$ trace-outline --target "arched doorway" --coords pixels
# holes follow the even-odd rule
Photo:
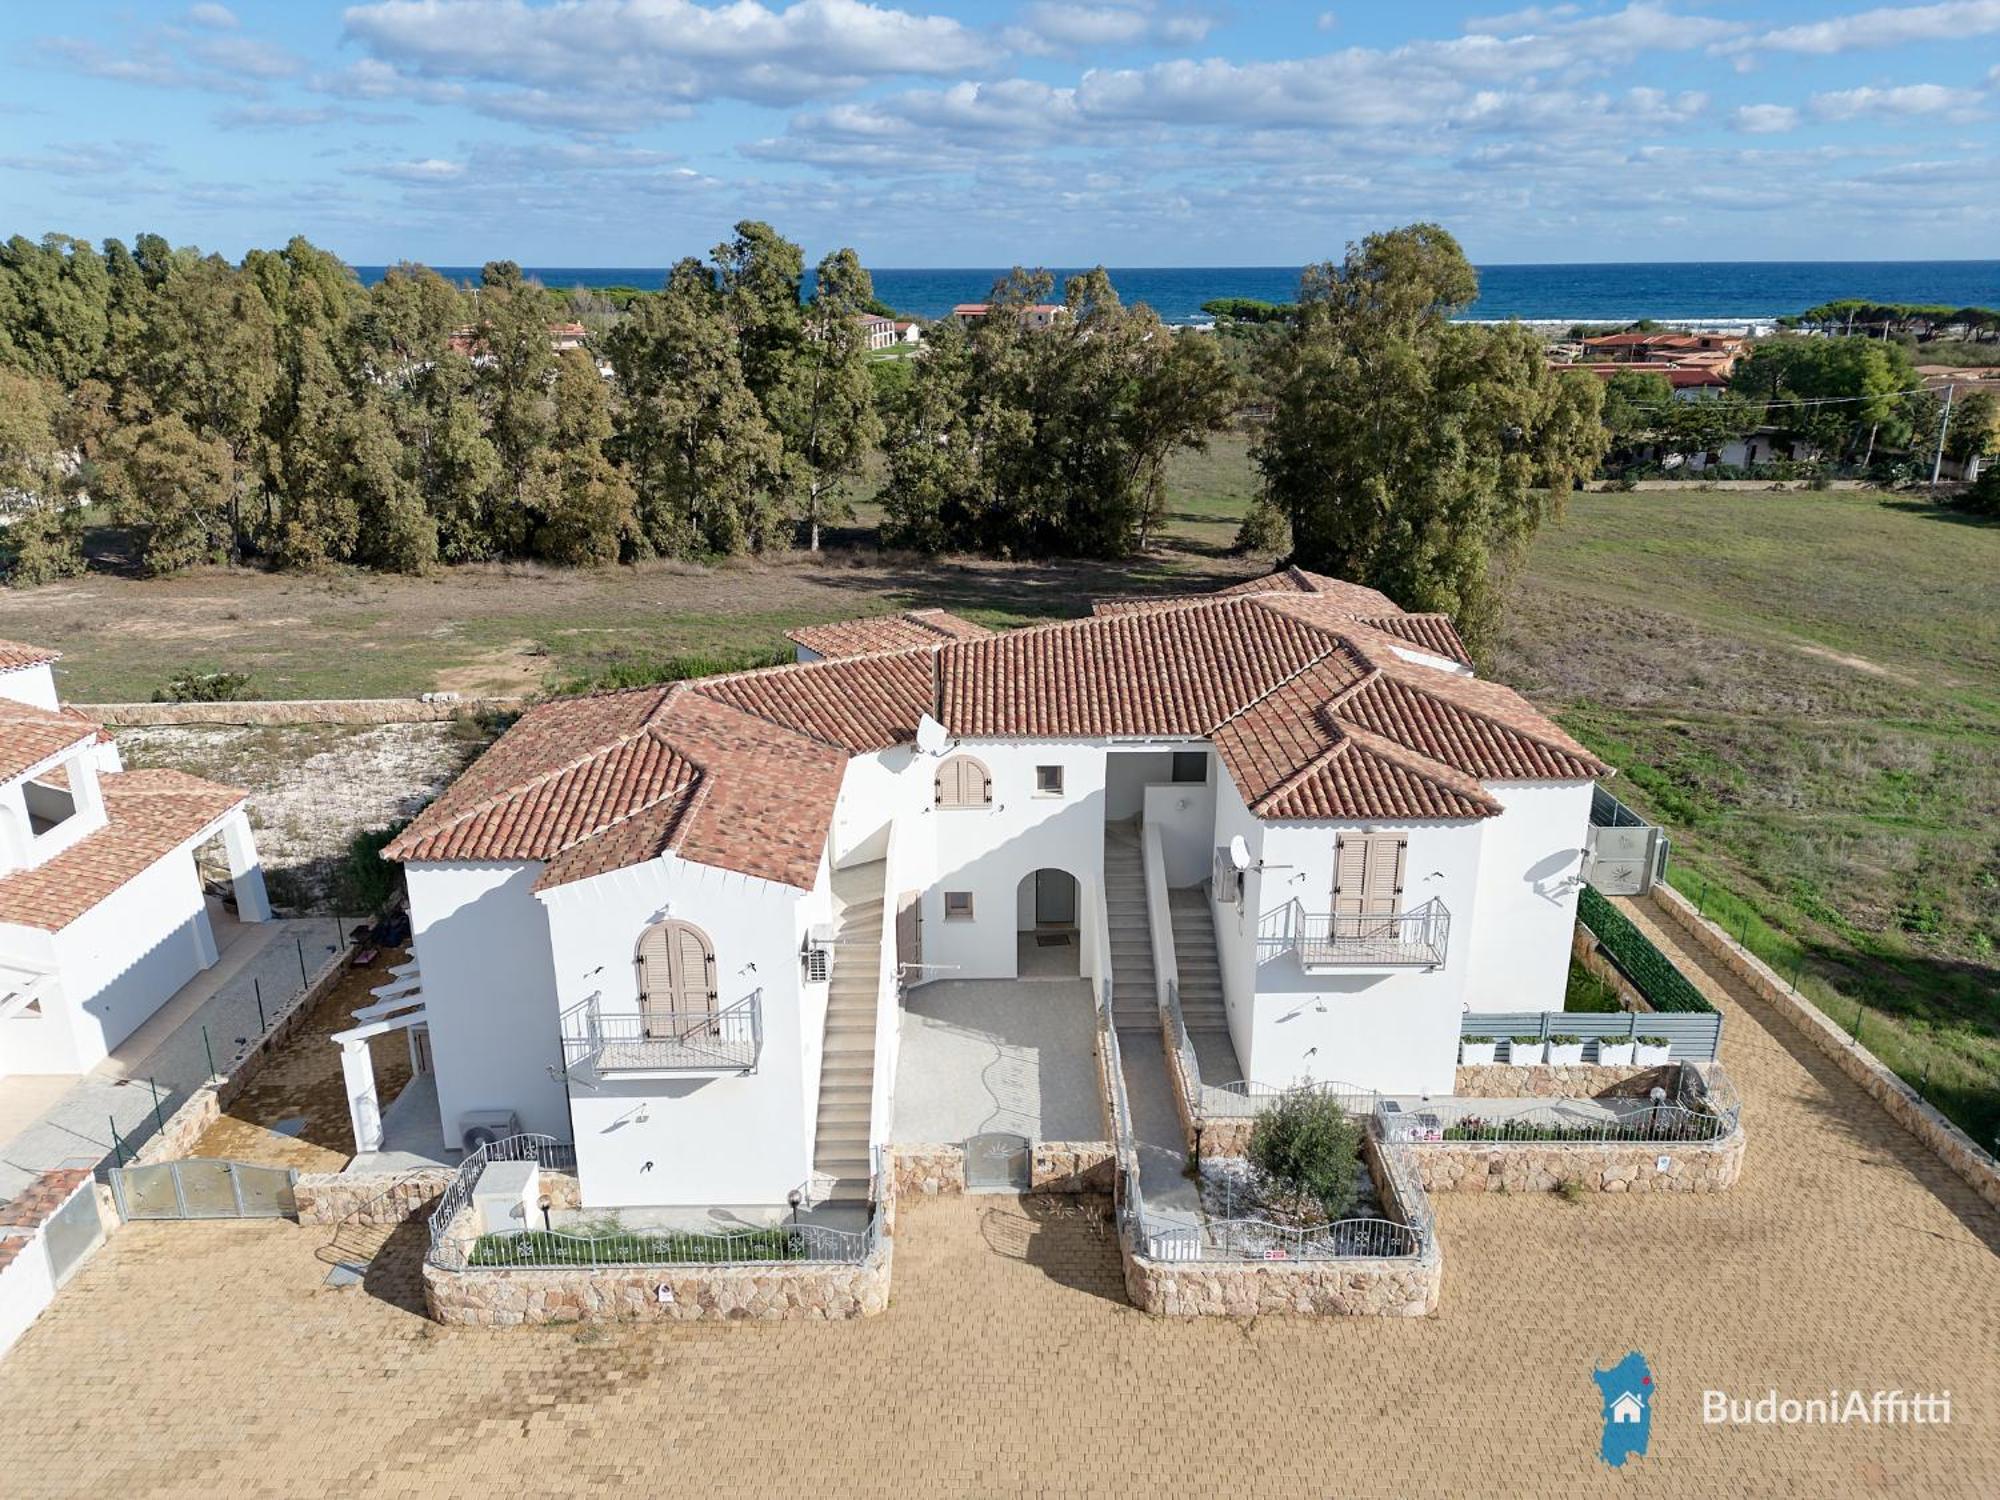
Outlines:
[[[1024,979],[1073,979],[1079,977],[1081,958],[1079,928],[1080,886],[1073,874],[1057,868],[1045,867],[1024,875],[1017,888],[1017,976]]]
[[[709,1023],[716,1012],[718,996],[713,948],[703,931],[688,922],[671,920],[653,924],[640,937],[636,958],[640,1010],[647,1037],[684,1037],[692,1030]]]

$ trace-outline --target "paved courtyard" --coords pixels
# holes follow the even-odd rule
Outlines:
[[[1742,1087],[1751,1153],[1736,1191],[1712,1198],[1443,1197],[1436,1207],[1448,1268],[1440,1312],[1425,1321],[1165,1322],[1124,1304],[1111,1233],[1085,1203],[997,1199],[918,1201],[903,1213],[891,1311],[857,1324],[441,1329],[417,1313],[418,1227],[397,1231],[360,1289],[325,1287],[327,1231],[280,1223],[129,1226],[118,1233],[0,1367],[0,1490],[11,1495],[439,1495],[491,1490],[556,1494],[1268,1494],[1992,1495],[2000,1460],[2000,1219],[1760,1005],[1726,998],[1725,1059]],[[1952,1392],[1950,1427],[1704,1428],[1700,1393],[1711,1386],[1739,1397],[1848,1389]],[[1616,1472],[1599,1465],[1593,1369],[1643,1350],[1659,1383],[1651,1453]]]

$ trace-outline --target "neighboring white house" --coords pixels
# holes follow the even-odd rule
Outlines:
[[[1212,920],[1228,1036],[1243,1078],[1281,1084],[1307,1078],[1399,1093],[1451,1093],[1463,1013],[1561,1009],[1594,780],[1608,769],[1511,690],[1477,679],[1447,618],[1404,612],[1374,591],[1291,568],[1214,595],[1104,606],[1094,616],[996,634],[937,610],[794,631],[799,664],[546,704],[531,710],[389,846],[407,872],[416,959],[401,1004],[428,1033],[441,1127],[449,1145],[516,1128],[574,1141],[586,1206],[771,1205],[860,1192],[888,1131],[902,989],[932,980],[1012,980],[1032,969],[1106,978],[1120,916],[1106,916],[1107,861],[1157,837],[1164,882]],[[370,1078],[350,1077],[358,1135],[374,1105]]]
[[[115,744],[99,725],[59,704],[51,670],[58,653],[0,641],[0,1075],[84,1072],[102,1059],[189,979],[218,959],[195,852],[213,840],[221,843],[241,919],[259,922],[270,915],[243,792],[170,770],[123,771]]]

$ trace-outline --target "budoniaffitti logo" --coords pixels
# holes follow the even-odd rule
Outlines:
[[[1599,1389],[1602,1406],[1601,1460],[1613,1467],[1622,1467],[1628,1457],[1646,1455],[1650,1438],[1654,1386],[1648,1362],[1642,1354],[1633,1350],[1608,1369],[1593,1369],[1593,1378]]]

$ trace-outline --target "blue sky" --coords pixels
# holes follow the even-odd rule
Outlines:
[[[1478,261],[1991,258],[2000,237],[2000,0],[1876,6],[1736,0],[1545,5],[1255,4],[1245,0],[1042,0],[984,5],[928,0],[397,0],[171,4],[15,2],[0,9],[0,232],[127,236],[148,229],[233,255],[301,233],[359,264],[408,258],[460,265],[505,256],[536,265],[653,266],[708,249],[741,217],[768,218],[814,253],[851,243],[875,266],[1046,264],[1178,265],[1293,264],[1334,255],[1355,234],[1422,217],[1446,223]]]

